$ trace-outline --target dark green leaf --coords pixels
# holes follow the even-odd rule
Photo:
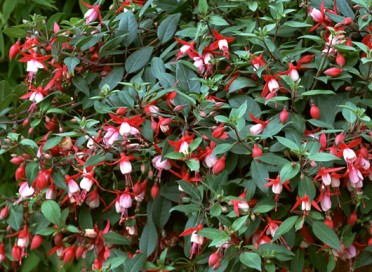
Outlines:
[[[153,222],[149,221],[148,221],[143,230],[140,238],[139,247],[140,251],[146,255],[147,257],[151,255],[153,253],[156,248],[158,240],[158,234],[155,226]]]
[[[262,163],[258,162],[255,160],[253,160],[251,164],[251,174],[254,181],[260,190],[266,193],[267,191],[268,193],[268,188],[264,185],[268,182],[267,179],[269,176],[268,172],[266,168]]]
[[[179,205],[174,207],[169,211],[179,211],[185,213],[200,212],[201,208],[201,206],[197,204],[190,204],[186,205]]]
[[[282,222],[282,223],[277,230],[272,240],[273,241],[277,240],[278,238],[291,230],[295,224],[298,218],[298,216],[291,216]]]
[[[97,165],[106,159],[104,155],[98,154],[99,155],[94,155],[88,158],[89,159],[85,162],[84,167],[85,168],[90,166]]]
[[[311,180],[310,178],[305,177],[305,178],[300,180],[299,187],[299,196],[302,197],[306,194],[310,199],[311,200],[313,200],[316,194],[316,190],[315,186]]]
[[[232,93],[233,92],[242,90],[244,88],[249,87],[253,87],[257,85],[254,81],[248,78],[244,77],[237,77],[230,86],[228,92],[228,93]]]
[[[108,84],[110,86],[110,90],[112,90],[122,81],[124,74],[124,68],[122,67],[115,67],[100,83],[99,88],[102,89],[102,87],[106,84]]]
[[[4,30],[3,29],[3,33],[10,37],[16,38],[20,38],[25,37],[27,33],[26,32],[24,29],[17,27],[9,27]]]
[[[37,175],[38,175],[39,169],[39,164],[36,162],[31,162],[27,164],[25,171],[26,177],[28,181],[28,184],[31,185],[34,181]]]
[[[79,59],[75,57],[68,57],[64,59],[64,62],[67,67],[70,74],[74,74],[74,70],[76,66],[80,64],[80,59]]]
[[[22,205],[14,205],[16,206],[11,205],[9,207],[8,205],[9,211],[9,215],[6,221],[8,225],[12,227],[15,231],[19,231],[21,227],[23,220],[23,214],[24,210]]]
[[[55,201],[51,200],[45,200],[41,206],[41,211],[45,218],[51,222],[53,224],[59,226],[61,225],[61,210],[59,206]]]
[[[300,149],[298,145],[294,142],[286,138],[278,136],[276,136],[277,140],[283,145],[287,147],[291,150],[298,151]]]
[[[200,91],[200,83],[193,79],[197,78],[196,74],[189,68],[185,65],[179,62],[177,62],[176,67],[176,79],[181,89],[190,92],[199,93]]]
[[[62,138],[63,137],[56,137],[48,139],[48,141],[44,144],[43,148],[43,152],[44,151],[48,150],[52,148],[61,142]]]
[[[352,18],[350,19],[354,19],[355,16],[353,11],[350,7],[348,1],[344,0],[336,0],[336,3],[338,11],[343,15]]]
[[[261,266],[261,258],[259,254],[252,252],[244,252],[240,254],[239,258],[241,262],[242,263],[247,266],[254,269],[259,270],[257,271],[262,271]]]
[[[128,73],[133,73],[138,71],[144,67],[147,64],[151,57],[153,51],[153,47],[152,46],[148,46],[140,49],[131,54],[127,59],[125,63],[125,71]]]
[[[117,17],[121,19],[120,20],[118,28],[119,34],[123,33],[127,35],[124,38],[124,44],[127,48],[137,37],[138,33],[138,24],[135,16],[131,10],[129,10],[121,14]]]
[[[214,148],[212,153],[211,156],[213,156],[224,153],[228,152],[232,148],[232,144],[228,143],[223,143],[218,145]]]
[[[322,242],[335,249],[341,251],[343,250],[341,246],[340,241],[335,232],[327,225],[321,222],[317,221],[312,223],[312,229],[316,237],[322,241]]]
[[[166,43],[167,42],[173,38],[177,28],[181,15],[182,14],[178,13],[176,14],[170,15],[165,19],[163,20],[159,26],[157,31],[157,35],[159,39],[162,43]]]
[[[339,160],[341,159],[332,154],[323,152],[322,153],[318,153],[314,154],[308,156],[308,159],[314,161],[320,161],[324,162],[331,161]]]
[[[300,167],[299,163],[296,163],[290,162],[286,164],[285,164],[280,171],[280,179],[281,183],[286,182],[284,181],[290,180],[296,176],[299,172],[300,171]]]
[[[153,203],[152,212],[152,218],[156,226],[160,228],[163,228],[168,221],[171,214],[170,209],[171,211],[172,205],[171,201],[159,195],[154,201]]]
[[[104,233],[104,238],[106,242],[111,244],[118,245],[127,245],[131,244],[131,241],[126,237],[116,232],[111,231],[105,234]]]

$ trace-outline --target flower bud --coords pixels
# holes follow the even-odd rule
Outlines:
[[[327,218],[324,220],[324,224],[325,224],[331,228],[332,230],[334,228],[334,224],[333,220]]]
[[[320,111],[318,107],[314,104],[311,105],[310,114],[313,119],[319,119],[320,117]]]
[[[283,109],[280,114],[279,118],[281,123],[284,125],[286,122],[288,118],[288,112],[286,108],[283,108]]]
[[[219,159],[218,159],[212,169],[212,173],[215,174],[217,174],[221,172],[225,169],[225,164],[226,156],[223,156]]]
[[[252,158],[255,159],[257,157],[262,156],[263,152],[261,148],[256,144],[255,143],[252,151]]]
[[[324,71],[324,75],[325,74],[332,77],[336,77],[340,75],[344,70],[340,68],[334,67],[332,68],[330,68]]]
[[[60,25],[59,27],[58,23],[55,22],[53,26],[53,31],[55,34],[60,31]]]
[[[339,66],[343,67],[345,64],[345,59],[343,55],[339,53],[338,53],[336,58],[336,62]]]
[[[151,196],[153,199],[154,200],[156,199],[158,195],[160,190],[157,183],[154,183],[154,184],[151,189]]]
[[[4,220],[7,219],[7,218],[9,214],[9,210],[7,204],[5,207],[1,209],[0,214],[0,220]]]
[[[18,41],[10,47],[9,54],[9,59],[11,60],[13,59],[19,54],[20,50],[20,41]]]
[[[43,240],[42,236],[38,235],[37,235],[35,236],[34,236],[31,242],[31,246],[30,249],[32,250],[36,249],[42,244]]]
[[[213,267],[217,264],[219,259],[219,254],[217,250],[216,252],[215,252],[212,254],[210,256],[208,260],[208,263],[209,267]]]
[[[25,175],[25,164],[21,164],[16,170],[15,175],[16,180],[21,180]]]

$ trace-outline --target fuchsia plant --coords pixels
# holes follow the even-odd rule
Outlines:
[[[154,0],[147,1],[98,1],[93,4],[81,2],[88,9],[83,17],[71,19],[55,16],[49,19],[36,15],[16,29],[23,33],[10,49],[9,58],[24,64],[26,73],[24,82],[9,91],[11,98],[0,104],[0,154],[11,154],[10,163],[17,166],[14,175],[18,190],[13,197],[0,197],[0,265],[3,270],[20,269],[32,260],[38,266],[81,271],[242,271],[247,269],[262,271],[334,271],[343,263],[352,270],[372,264],[372,173],[371,162],[372,52],[370,3],[366,1],[262,1]]]

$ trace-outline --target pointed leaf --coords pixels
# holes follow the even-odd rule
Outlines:
[[[153,51],[153,47],[152,46],[148,46],[140,49],[131,54],[127,59],[125,63],[125,69],[127,73],[133,73],[138,71],[144,67],[147,64],[151,57]]]
[[[61,211],[60,207],[55,201],[51,200],[45,200],[42,205],[41,207],[41,211],[45,218],[53,224],[59,226],[61,225]]]
[[[242,263],[247,266],[251,268],[253,268],[259,271],[262,271],[261,266],[261,258],[259,254],[252,252],[242,252],[244,253],[240,254],[239,258],[241,262]]]
[[[179,20],[180,20],[181,14],[179,13],[171,15],[170,15],[164,20],[163,20],[159,26],[157,31],[157,35],[159,39],[162,43],[165,43],[170,40],[174,37],[174,33],[176,32]]]
[[[327,225],[321,222],[317,221],[312,224],[312,229],[316,237],[322,241],[322,242],[335,249],[341,251],[343,250],[339,239],[335,232]]]

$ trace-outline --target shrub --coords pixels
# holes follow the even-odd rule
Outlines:
[[[338,259],[348,261],[351,269],[369,265],[372,250],[371,225],[372,192],[371,149],[371,72],[372,54],[370,2],[353,0],[353,7],[346,0],[324,1],[242,1],[138,0],[91,5],[81,1],[87,10],[83,18],[61,19],[59,12],[48,19],[38,15],[13,29],[20,39],[10,48],[9,57],[25,64],[27,77],[7,95],[0,105],[2,124],[0,133],[1,153],[11,154],[19,189],[17,196],[2,198],[0,260],[4,270],[47,262],[47,255],[56,268],[63,266],[78,270],[147,271],[240,271],[244,270],[295,271],[314,268],[320,271],[333,271]]]

